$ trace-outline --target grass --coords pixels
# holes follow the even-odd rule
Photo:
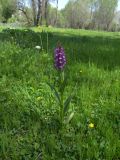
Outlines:
[[[47,28],[37,27],[39,28],[25,29],[5,29],[1,28],[0,37],[0,160],[84,160],[119,160],[120,158],[120,105],[120,37],[120,33],[112,33],[80,30]],[[74,109],[75,114],[69,125],[65,125],[63,129],[61,129],[58,119],[58,104],[56,103],[54,95],[47,84],[47,82],[53,83],[57,78],[57,73],[53,65],[53,52],[58,41],[60,41],[64,47],[67,58],[67,64],[65,69],[65,73],[67,80],[65,95],[66,97],[75,89],[74,97],[73,97],[70,110]],[[42,45],[43,50],[39,51],[35,49],[36,45]],[[94,124],[93,128],[88,127],[90,123]]]

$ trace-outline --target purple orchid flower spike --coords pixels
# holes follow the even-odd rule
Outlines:
[[[56,49],[55,48],[54,54],[55,68],[59,70],[63,70],[66,63],[66,59],[65,55],[64,50],[61,46],[60,43]]]

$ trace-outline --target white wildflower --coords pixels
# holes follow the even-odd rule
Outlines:
[[[40,50],[41,48],[41,46],[35,46],[36,49]]]

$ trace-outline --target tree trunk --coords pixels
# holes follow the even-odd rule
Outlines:
[[[36,16],[36,7],[35,0],[31,0],[32,2],[33,15],[33,19],[34,25],[35,27],[37,23]]]
[[[54,25],[58,24],[57,23],[58,15],[58,0],[57,0],[56,13],[56,17]]]
[[[46,25],[48,28],[48,0],[45,0],[45,17]]]
[[[38,0],[38,9],[36,22],[36,26],[38,26],[39,22],[40,19],[40,25],[42,22],[42,11],[41,13],[42,8],[42,4],[41,0]]]

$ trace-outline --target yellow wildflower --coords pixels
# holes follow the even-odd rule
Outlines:
[[[92,123],[90,123],[89,126],[89,128],[94,128],[94,124]]]

